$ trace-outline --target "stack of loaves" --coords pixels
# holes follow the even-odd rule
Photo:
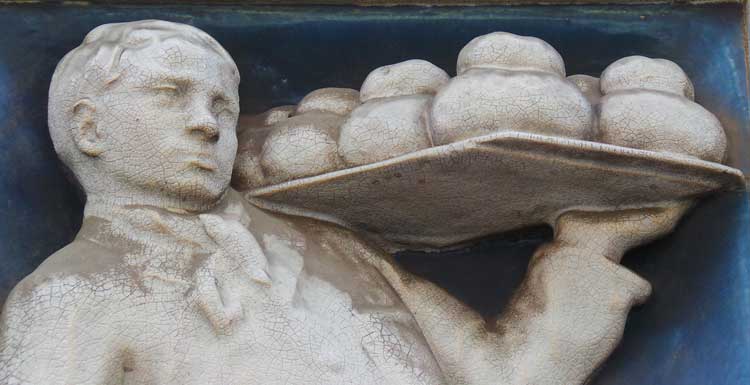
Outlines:
[[[715,162],[723,161],[726,145],[724,130],[716,117],[693,101],[693,85],[681,68],[671,61],[634,56],[618,60],[605,69],[600,79],[585,75],[566,76],[564,62],[556,49],[540,39],[496,32],[473,39],[459,53],[456,77],[450,78],[446,72],[427,61],[412,60],[379,68],[369,74],[360,89],[326,88],[309,93],[297,106],[277,108],[241,123],[240,147],[235,172],[241,188],[262,186],[376,162],[424,149],[498,132],[521,132],[599,142],[620,146],[694,157]]]

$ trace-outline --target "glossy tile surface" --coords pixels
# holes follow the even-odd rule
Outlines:
[[[750,173],[748,99],[740,5],[700,7],[641,6],[418,8],[286,8],[182,7],[18,6],[0,8],[0,162],[5,165],[0,174],[0,292],[0,298],[53,251],[70,241],[79,225],[82,205],[74,187],[67,181],[53,151],[46,125],[46,96],[54,66],[64,53],[78,45],[87,31],[102,23],[150,18],[166,19],[196,25],[216,37],[235,59],[242,74],[241,95],[243,113],[255,113],[277,105],[296,103],[312,89],[329,86],[358,88],[371,69],[415,57],[431,61],[453,75],[457,51],[473,37],[496,30],[540,37],[556,47],[565,59],[568,73],[596,75],[614,59],[633,54],[667,58],[680,64],[695,82],[696,100],[721,118],[730,140],[730,165]],[[747,193],[729,193],[707,199],[683,220],[674,235],[629,253],[624,263],[651,281],[655,290],[651,301],[631,314],[623,342],[593,383],[598,384],[706,384],[729,385],[750,383],[750,224]],[[426,256],[409,252],[399,256],[409,267],[433,279],[488,315],[501,308],[512,288],[519,282],[533,248],[551,236],[547,230],[539,229],[490,238],[464,249]]]

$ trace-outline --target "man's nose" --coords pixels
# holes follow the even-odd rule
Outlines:
[[[219,131],[218,124],[215,117],[213,115],[207,108],[202,108],[191,111],[191,115],[187,130],[189,134],[199,137],[203,140],[209,142],[216,142],[219,138]]]

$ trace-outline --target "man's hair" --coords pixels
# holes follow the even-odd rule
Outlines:
[[[80,164],[86,156],[79,151],[74,142],[71,121],[76,103],[93,92],[100,91],[115,83],[122,73],[120,62],[124,52],[141,50],[169,39],[179,39],[207,49],[219,55],[232,65],[237,82],[239,82],[239,72],[232,58],[214,38],[197,28],[188,25],[158,20],[145,20],[132,22],[105,24],[94,29],[87,34],[81,45],[66,54],[58,64],[53,75],[49,91],[48,112],[48,123],[51,137],[56,151],[61,159],[73,172],[80,181]]]

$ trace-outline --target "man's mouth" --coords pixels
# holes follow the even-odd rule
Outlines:
[[[207,171],[215,171],[218,169],[218,165],[216,161],[210,156],[203,154],[191,154],[187,160],[189,165],[196,168]]]

